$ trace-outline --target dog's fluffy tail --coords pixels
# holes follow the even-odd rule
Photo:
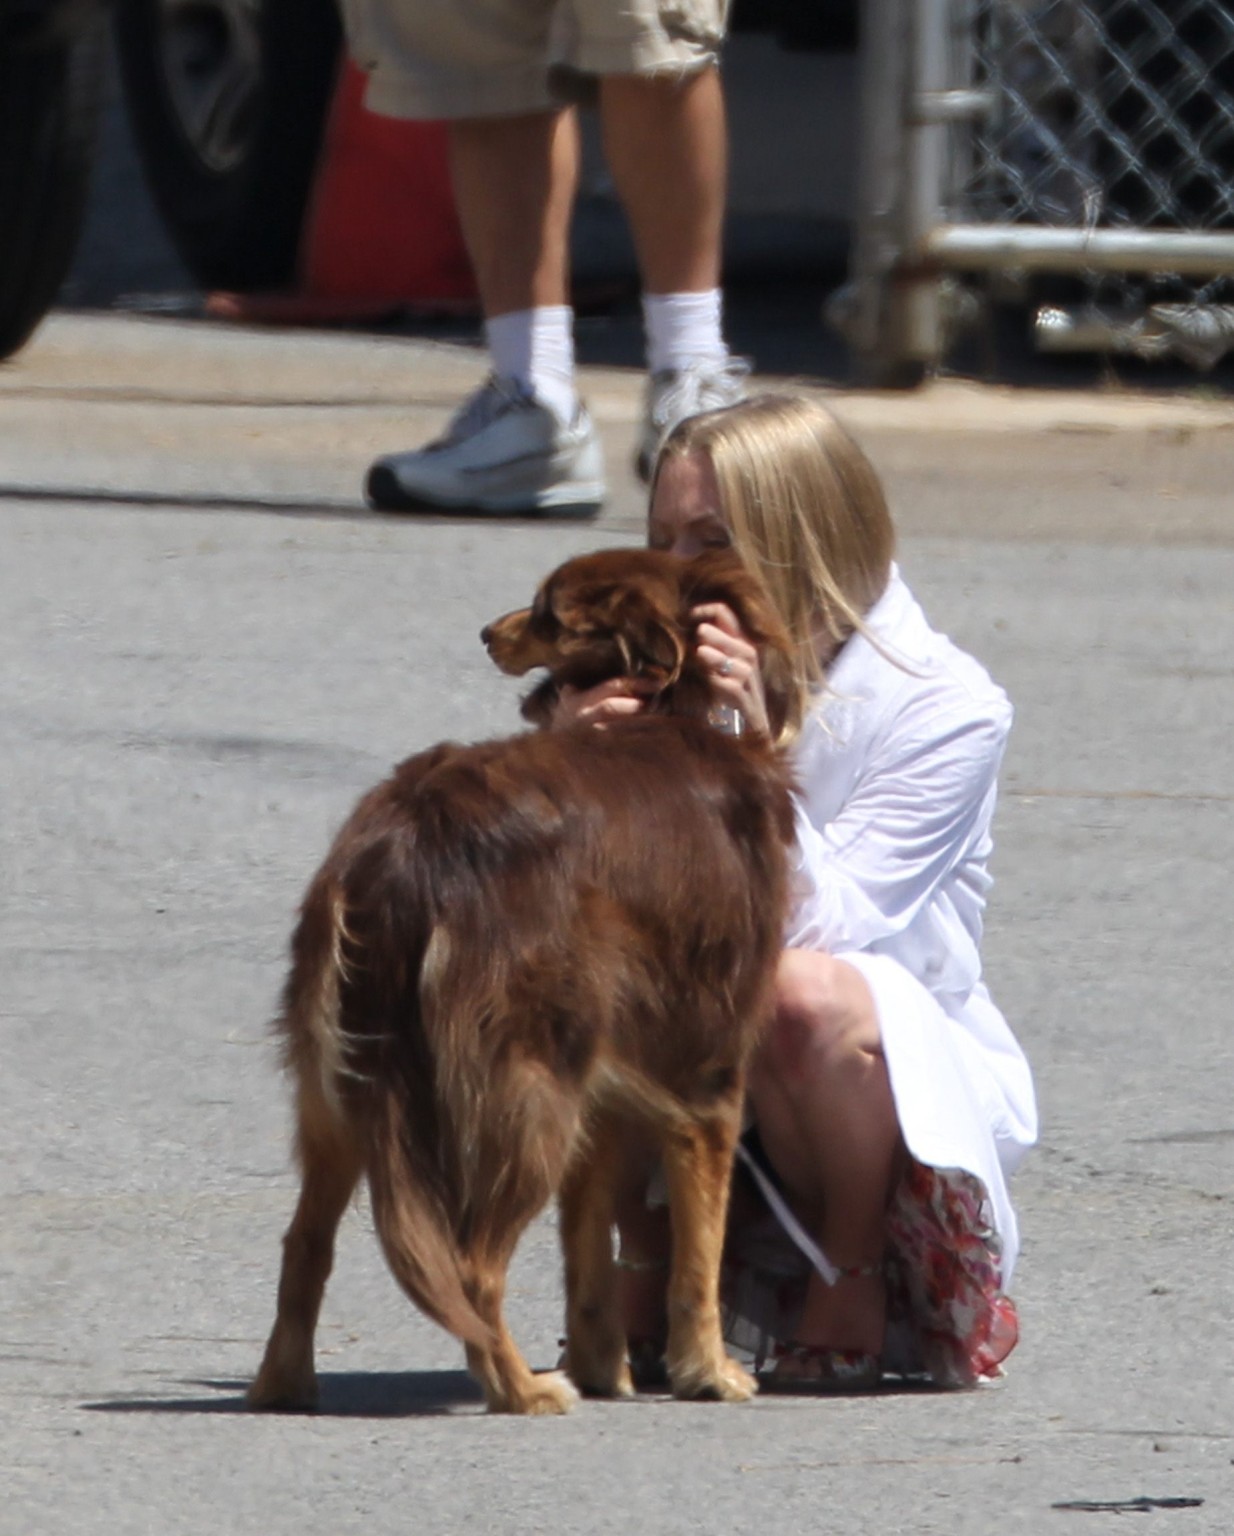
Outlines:
[[[292,964],[279,1021],[288,1066],[300,1085],[302,1100],[321,1104],[346,1139],[363,1147],[376,1228],[388,1263],[399,1284],[429,1317],[466,1343],[488,1346],[492,1334],[469,1301],[464,1287],[461,1259],[443,1211],[416,1162],[409,1117],[400,1084],[372,1066],[373,1041],[348,1035],[345,1025],[343,999],[348,977],[346,902],[342,886],[328,877],[319,877],[306,896],[293,940]]]
[[[341,1019],[341,997],[345,973],[346,911],[343,891],[333,882],[319,877],[308,891],[292,941],[292,963],[283,996],[283,1007],[278,1026],[284,1040],[286,1064],[307,1096],[320,1098],[335,1119],[346,1119],[340,1083],[351,1073]]]
[[[462,1341],[485,1348],[494,1343],[491,1329],[480,1317],[466,1295],[460,1255],[441,1206],[415,1168],[405,1143],[404,1114],[396,1092],[382,1090],[377,1099],[371,1133],[369,1180],[374,1220],[389,1267],[400,1285],[423,1312]]]

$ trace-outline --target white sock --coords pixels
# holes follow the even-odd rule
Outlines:
[[[729,355],[722,333],[722,292],[719,288],[708,291],[658,295],[644,294],[642,301],[649,373],[679,371],[699,362],[724,363]]]
[[[531,309],[503,314],[485,321],[486,340],[495,373],[500,377],[513,379],[551,409],[567,425],[574,419],[578,405],[574,368],[573,313],[569,306],[542,306]]]

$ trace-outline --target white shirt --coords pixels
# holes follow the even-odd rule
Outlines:
[[[804,722],[795,761],[801,792],[799,810],[800,891],[788,942],[795,947],[892,953],[935,994],[964,998],[981,975],[979,952],[996,781],[1013,713],[1006,696],[975,661],[931,629],[894,566],[888,587],[865,621],[887,655],[883,655],[861,634],[854,635],[835,658],[825,691]]]
[[[961,1166],[997,1186],[1036,1138],[1037,1121],[1031,1074],[1019,1046],[982,982],[980,951],[997,777],[1013,715],[1007,697],[978,663],[931,627],[894,566],[886,591],[865,618],[871,637],[855,633],[838,653],[794,749],[799,785],[796,901],[785,943],[857,959],[883,956],[883,961],[860,965],[873,991],[902,1129],[913,1154],[937,1167]],[[990,1191],[1014,1262],[1014,1218],[1002,1187]]]

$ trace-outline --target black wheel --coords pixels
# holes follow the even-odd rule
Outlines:
[[[104,66],[102,12],[93,8],[81,11],[74,28],[56,29],[44,38],[19,41],[0,37],[0,359],[13,354],[28,338],[54,300],[73,258],[89,185]]]
[[[334,0],[120,0],[117,10],[117,38],[127,106],[152,193],[180,255],[204,287],[249,291],[281,287],[294,277],[301,232],[339,62],[342,29]]]

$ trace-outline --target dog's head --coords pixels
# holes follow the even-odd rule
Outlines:
[[[713,703],[708,677],[694,654],[691,609],[705,602],[722,602],[733,610],[748,638],[759,648],[770,722],[775,736],[783,729],[789,700],[790,642],[762,586],[731,550],[708,552],[690,559],[640,548],[602,551],[570,560],[549,575],[541,585],[531,607],[507,614],[483,629],[481,637],[498,668],[516,677],[544,667],[549,677],[523,701],[523,715],[537,725],[547,723],[558,688],[566,684],[583,689],[617,676],[636,678],[651,686],[650,710],[705,718]]]

